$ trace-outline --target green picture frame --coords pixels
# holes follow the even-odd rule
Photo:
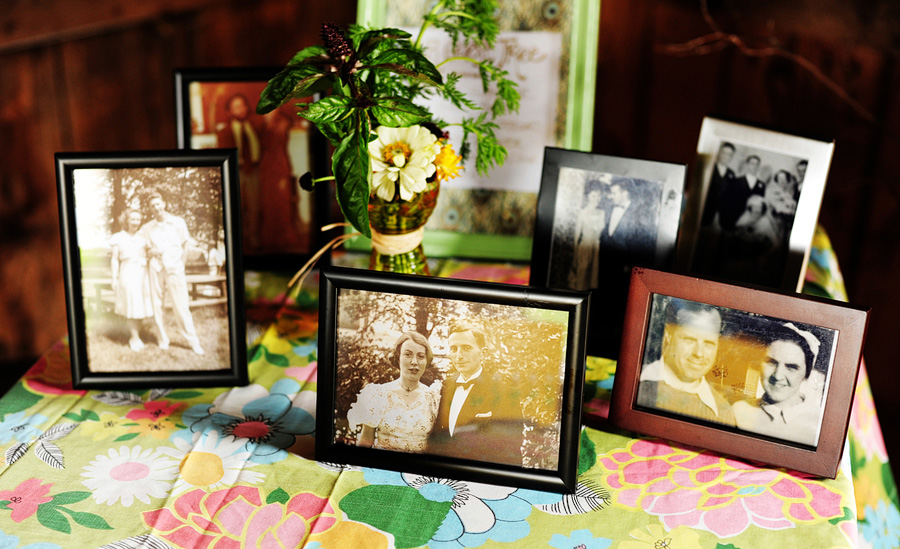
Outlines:
[[[596,0],[561,0],[551,4],[535,0],[525,0],[521,2],[501,2],[500,31],[557,30],[562,34],[559,68],[561,84],[558,99],[555,139],[540,145],[590,152],[593,132],[593,121],[600,14],[600,2]],[[492,260],[529,261],[531,254],[534,224],[541,175],[539,164],[534,172],[533,190],[513,191],[486,189],[468,189],[455,193],[452,184],[443,187],[437,210],[427,225],[423,241],[426,255],[430,257],[461,257]],[[398,27],[419,26],[428,2],[424,0],[359,0],[356,21],[362,25],[374,27],[391,26]],[[445,220],[468,215],[476,201],[468,197],[476,195],[481,218],[497,222],[499,229],[479,227],[472,231],[446,227]],[[363,251],[370,249],[370,240],[361,236],[346,242],[347,249]],[[513,147],[506,143],[512,159],[514,155]]]

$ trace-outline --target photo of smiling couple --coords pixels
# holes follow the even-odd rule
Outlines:
[[[373,448],[475,460],[498,464],[551,469],[557,467],[565,343],[565,324],[524,308],[478,303],[478,311],[469,311],[471,303],[419,299],[411,308],[419,311],[422,331],[402,328],[391,336],[389,326],[402,323],[387,319],[358,320],[356,329],[339,330],[339,356],[346,356],[350,362],[372,359],[372,367],[363,369],[342,363],[346,376],[339,375],[339,387],[353,385],[358,373],[363,386],[345,399],[350,401],[346,413],[346,443]],[[461,307],[475,319],[448,314]],[[340,389],[336,417],[343,416]],[[367,328],[373,328],[372,333],[364,337]],[[535,331],[546,338],[532,337]],[[387,348],[380,352],[379,343]]]
[[[641,406],[808,446],[817,445],[836,334],[833,330],[691,301],[656,295],[654,299],[644,364],[641,370],[637,402]]]

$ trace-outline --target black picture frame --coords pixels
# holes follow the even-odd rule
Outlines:
[[[234,150],[179,151],[161,150],[129,152],[59,152],[55,157],[73,387],[80,389],[116,389],[247,385],[248,380],[237,164]],[[182,240],[181,226],[187,233],[182,254],[167,251],[166,260],[155,243],[156,233],[144,226],[155,199],[154,193],[160,193],[162,206],[173,217],[165,217]],[[185,319],[170,305],[186,294],[190,320],[195,327],[193,337],[188,330],[171,330]],[[187,294],[163,291],[160,302],[150,271],[157,280],[166,280],[170,287],[185,286]],[[171,341],[165,342],[155,322],[159,302],[163,303],[161,321]],[[140,343],[134,343],[129,316],[143,317],[134,321]],[[141,223],[141,229],[131,232],[123,229],[127,222]],[[116,305],[130,294],[138,304]],[[113,283],[112,271],[115,264],[119,284]]]
[[[267,84],[283,67],[269,66],[248,67],[213,67],[177,68],[174,73],[178,149],[194,149],[238,147],[235,137],[225,129],[229,114],[227,105],[240,94],[248,108],[247,119],[258,136],[259,150],[254,167],[246,169],[247,161],[238,154],[239,171],[241,176],[244,262],[247,268],[295,271],[314,255],[326,242],[321,229],[334,217],[329,184],[317,185],[312,192],[299,189],[298,178],[307,171],[317,178],[328,174],[329,161],[326,140],[313,124],[298,116],[293,101],[266,115],[257,115],[255,109],[260,94]],[[327,265],[328,253],[318,260]]]
[[[575,490],[584,368],[584,330],[590,298],[586,292],[560,291],[501,284],[444,279],[331,267],[321,270],[320,283],[319,375],[317,416],[316,459],[512,486],[569,493]],[[395,351],[398,363],[402,342],[395,341],[421,311],[429,311],[425,323],[432,322],[427,345],[434,353],[434,365],[417,375],[438,377],[446,370],[444,381],[416,384],[420,399],[432,390],[437,412],[422,417],[436,418],[426,439],[418,438],[420,446],[392,446],[388,449],[358,446],[363,428],[353,431],[354,408],[367,409],[361,394],[394,387],[397,369],[390,362],[390,353]],[[481,408],[460,411],[453,437],[441,439],[444,413],[454,404],[436,393],[439,386],[451,392],[458,380],[456,371],[448,368],[452,350],[466,348],[455,337],[469,338],[479,357],[494,357],[483,362],[482,385],[475,384],[465,405],[488,402]],[[545,351],[560,361],[534,360],[537,351]],[[479,341],[471,325],[479,326],[485,337]],[[503,348],[491,342],[503,336]],[[363,421],[377,422],[371,416],[363,414]],[[473,324],[451,328],[451,322]],[[541,337],[539,330],[545,330],[553,336]],[[513,359],[495,360],[500,353]],[[533,428],[528,436],[524,435],[526,425]],[[537,398],[546,392],[550,398]]]
[[[598,154],[548,147],[544,151],[543,168],[531,258],[530,284],[534,286],[591,291],[593,295],[587,347],[588,355],[610,358],[618,357],[630,270],[634,265],[665,269],[674,265],[686,178],[686,165]],[[611,237],[608,230],[612,225],[613,194],[617,194],[616,200],[629,200]],[[591,197],[597,197],[597,203],[591,202]]]
[[[730,284],[636,267],[632,274],[623,344],[616,372],[609,421],[617,427],[753,461],[835,479],[844,448],[870,309],[822,298]],[[671,387],[691,385],[685,377],[710,388],[705,404],[698,403],[704,390],[696,389],[693,394]]]

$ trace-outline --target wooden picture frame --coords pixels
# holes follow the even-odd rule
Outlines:
[[[503,167],[496,167],[486,176],[476,174],[474,158],[468,159],[461,177],[442,183],[441,194],[434,212],[426,225],[423,243],[427,257],[464,257],[477,259],[528,261],[531,251],[537,196],[540,185],[540,154],[545,145],[587,151],[591,149],[600,13],[600,3],[588,0],[564,0],[548,3],[541,0],[525,0],[518,2],[501,3],[497,16],[500,32],[494,51],[478,51],[474,57],[491,59],[518,83],[522,99],[519,113],[505,115],[497,119],[499,140],[510,152]],[[424,0],[361,0],[358,5],[357,22],[366,26],[403,28],[415,33],[422,23],[422,17],[432,6]],[[464,75],[458,86],[477,102],[490,103],[476,71],[464,62],[451,61],[445,69]],[[449,40],[443,41],[444,33],[435,31],[425,36],[426,55],[437,63],[451,56]],[[437,100],[427,104],[440,119],[457,122],[462,114]],[[345,244],[350,249],[368,250],[369,240],[359,237]],[[462,132],[450,126],[450,143],[459,151]],[[458,55],[472,56],[470,51]]]
[[[575,491],[584,365],[584,331],[589,295],[583,292],[555,291],[501,284],[443,279],[339,268],[325,268],[320,277],[319,383],[317,413],[316,459],[559,492]],[[413,403],[396,404],[413,394]],[[462,380],[473,383],[467,389],[458,383]],[[458,413],[449,411],[463,401]]]
[[[775,466],[835,479],[843,451],[868,319],[868,309],[830,300],[728,284],[640,268],[633,269],[623,345],[617,367],[609,419],[612,424],[628,430]]]
[[[59,153],[55,155],[73,387],[81,389],[107,388],[112,389],[246,385],[247,368],[237,164],[233,150],[163,151]]]
[[[797,292],[801,290],[834,147],[834,142],[807,138],[706,116],[702,123],[691,180],[682,238],[679,248],[679,268],[683,272]]]
[[[592,291],[594,295],[588,334],[588,355],[611,358],[618,357],[630,270],[635,265],[669,270],[674,264],[683,201],[686,172],[686,165],[604,155],[547,147],[544,151],[542,177],[531,259],[530,284],[534,286]]]
[[[241,183],[243,251],[246,267],[295,270],[305,263],[325,242],[320,227],[329,223],[331,209],[327,185],[310,192],[300,190],[298,178],[309,171],[318,177],[327,173],[329,163],[326,142],[314,125],[297,115],[293,102],[265,115],[256,115],[256,102],[267,83],[282,67],[256,67],[209,67],[176,69],[174,75],[177,130],[178,149],[237,148]],[[240,116],[250,130],[255,146],[243,146],[238,136],[244,132],[233,127]]]

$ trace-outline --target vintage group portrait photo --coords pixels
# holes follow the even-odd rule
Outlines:
[[[309,121],[297,115],[293,102],[265,115],[258,115],[255,108],[262,90],[279,69],[266,67],[243,67],[239,68],[197,68],[176,70],[175,77],[178,148],[186,149],[236,148],[239,167],[244,253],[249,265],[270,265],[293,259],[301,260],[315,253],[321,240],[319,229],[328,218],[327,193],[302,191],[298,185],[299,176],[317,169],[316,161],[326,158],[324,141]]]
[[[56,154],[74,385],[88,387],[196,385],[226,385],[246,378],[243,308],[243,288],[237,208],[235,157],[228,151],[151,151],[130,153],[60,153]]]
[[[684,251],[691,273],[788,290],[800,289],[830,164],[834,143],[785,134],[707,117],[702,124],[693,181],[695,200],[686,216],[688,232],[685,241],[693,243]]]
[[[635,269],[629,300],[629,315],[613,396],[614,421],[618,425],[681,442],[833,478],[842,448],[867,319],[867,311],[837,302],[768,292],[645,269]]]
[[[543,169],[532,255],[530,284],[537,286],[593,291],[600,294],[595,302],[604,304],[592,312],[588,354],[613,358],[617,356],[622,322],[616,322],[624,313],[626,290],[631,267],[635,265],[659,268],[671,268],[675,256],[686,174],[686,165],[593,154],[547,147],[544,151]]]
[[[334,395],[334,399],[320,398],[318,416],[321,426],[317,440],[317,459],[376,459],[388,468],[409,466],[434,472],[455,473],[508,484],[512,479],[560,491],[569,487],[577,447],[579,414],[565,411],[579,408],[575,390],[583,374],[583,340],[579,333],[587,294],[549,291],[542,306],[534,306],[541,298],[528,298],[520,287],[332,269],[323,271],[323,330],[320,334],[320,395]]]

